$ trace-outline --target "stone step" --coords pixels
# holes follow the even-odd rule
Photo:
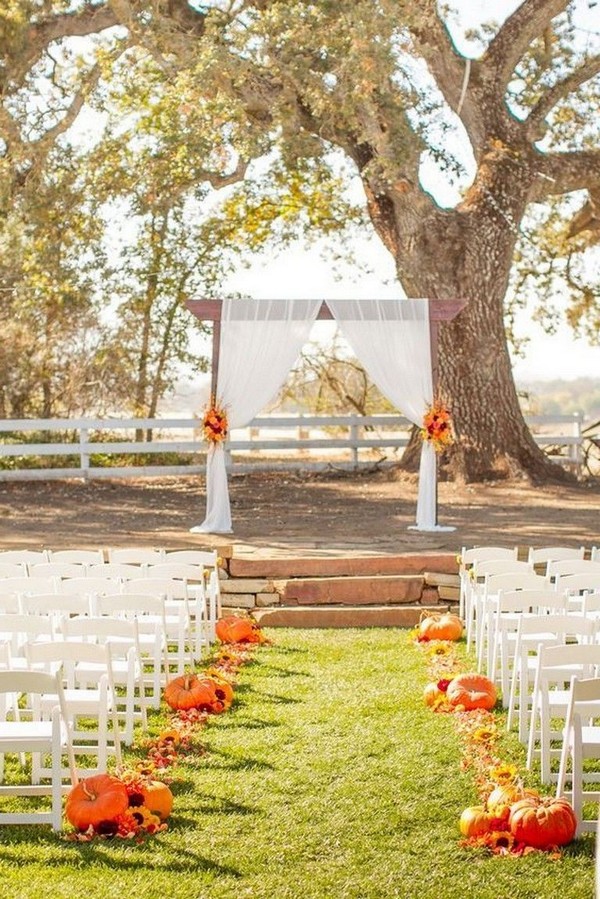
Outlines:
[[[281,598],[281,604],[286,606],[299,605],[305,606],[314,605],[376,605],[420,603],[434,597],[437,599],[437,591],[427,588],[423,576],[407,576],[403,575],[387,576],[382,575],[371,577],[344,577],[298,578],[275,583]]]
[[[387,627],[410,628],[418,625],[422,611],[446,611],[448,607],[443,605],[427,606],[365,606],[361,607],[328,605],[330,606],[284,606],[266,609],[258,609],[253,612],[253,616],[262,627],[320,628]]]
[[[252,555],[247,557],[235,555],[229,560],[229,574],[235,578],[273,578],[282,579],[300,577],[308,578],[365,576],[422,574],[428,572],[455,574],[459,571],[455,553],[427,553],[389,555],[364,555],[337,557],[321,557],[317,556],[295,557],[278,556],[264,557]]]

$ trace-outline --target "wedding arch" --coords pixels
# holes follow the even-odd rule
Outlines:
[[[420,426],[426,411],[433,401],[437,380],[437,345],[439,322],[453,319],[466,304],[466,300],[406,299],[323,300],[319,299],[225,299],[188,300],[186,306],[200,321],[214,321],[211,397],[226,409],[230,429],[244,427],[278,393],[317,319],[335,319],[355,354],[381,392],[414,424]],[[224,447],[221,442],[213,442],[208,449],[206,485],[207,508],[204,521],[190,530],[197,533],[232,533],[232,525]],[[437,468],[434,447],[424,440],[421,455],[415,529],[423,531],[448,530],[437,522]]]

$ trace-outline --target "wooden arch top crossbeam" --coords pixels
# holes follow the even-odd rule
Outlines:
[[[202,321],[214,321],[213,335],[212,360],[211,397],[215,398],[218,373],[219,360],[220,328],[223,300],[219,298],[212,299],[191,299],[186,301],[186,306],[192,314]],[[437,384],[438,354],[438,333],[439,323],[452,320],[467,305],[467,300],[459,297],[449,299],[429,299],[429,303],[431,331],[431,353],[434,388]],[[332,320],[333,316],[326,302],[323,300],[316,320]]]

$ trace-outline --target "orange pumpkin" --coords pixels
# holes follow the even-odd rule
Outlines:
[[[186,710],[194,708],[202,710],[210,710],[215,700],[215,689],[213,680],[205,677],[201,678],[194,674],[185,674],[175,678],[166,685],[164,693],[167,704],[174,710]]]
[[[564,799],[550,798],[544,799],[529,797],[516,802],[511,808],[509,822],[510,829],[516,841],[541,850],[547,850],[553,847],[566,845],[574,839],[577,828],[577,820],[572,807],[568,801]]]
[[[219,619],[216,625],[216,634],[219,640],[223,643],[259,643],[264,642],[264,638],[260,630],[255,622],[249,618],[233,615]]]
[[[157,814],[163,821],[170,816],[173,806],[173,795],[168,785],[160,781],[151,781],[147,784],[143,786],[142,793],[144,800],[144,806],[149,809],[152,813]]]
[[[456,707],[460,706],[466,710],[479,709],[491,710],[495,705],[497,698],[497,689],[491,680],[484,676],[476,673],[466,673],[457,676],[450,682],[446,695],[450,704]]]
[[[494,816],[486,810],[484,806],[472,806],[467,808],[462,812],[459,823],[460,832],[467,838],[477,837],[489,832],[493,829]]]
[[[441,640],[456,641],[461,638],[463,630],[463,625],[461,619],[456,615],[449,613],[427,613],[423,612],[419,627],[420,637],[429,640]]]
[[[95,828],[102,822],[111,821],[126,811],[129,804],[129,797],[125,784],[112,775],[102,774],[83,779],[71,789],[67,797],[65,811],[67,819],[70,823],[80,830],[85,831],[91,826]]]

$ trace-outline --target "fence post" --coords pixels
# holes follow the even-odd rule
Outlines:
[[[87,427],[82,427],[79,431],[80,457],[80,467],[82,471],[82,475],[85,480],[89,477],[90,458],[88,449],[89,431]]]
[[[349,433],[349,439],[351,450],[351,459],[353,470],[358,470],[359,464],[359,458],[357,441],[359,437],[359,427],[358,418],[356,415],[352,415],[350,420]]]
[[[573,435],[578,438],[576,443],[571,447],[571,457],[574,462],[577,476],[579,477],[581,473],[582,459],[582,413],[574,413],[573,430]]]

